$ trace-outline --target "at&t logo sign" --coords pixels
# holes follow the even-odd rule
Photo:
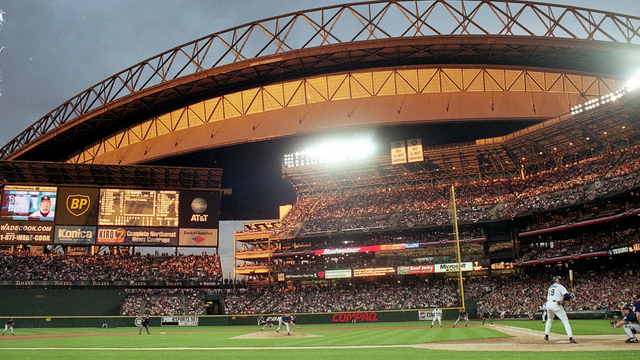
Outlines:
[[[191,208],[194,213],[191,217],[191,222],[207,222],[208,218],[208,214],[203,214],[207,209],[208,205],[205,199],[201,198],[194,198],[191,203]]]

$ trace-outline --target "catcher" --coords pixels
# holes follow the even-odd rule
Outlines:
[[[623,327],[624,331],[629,336],[625,343],[638,343],[638,339],[636,337],[636,333],[640,332],[640,325],[636,316],[634,312],[632,312],[632,305],[624,305],[621,310],[624,316],[621,321],[611,320],[610,324],[615,328]]]

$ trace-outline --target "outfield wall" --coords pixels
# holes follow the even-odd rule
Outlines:
[[[39,316],[43,317],[60,316],[115,316],[120,315],[120,310],[126,297],[125,289],[101,289],[97,290],[75,289],[2,289],[0,300],[0,315],[5,317],[32,316]]]
[[[313,314],[298,314],[295,322],[301,326],[309,324],[351,324],[353,319],[358,323],[375,323],[421,321],[428,327],[431,323],[431,310],[407,310],[405,311],[349,312]],[[240,326],[240,325],[261,327],[265,321],[270,320],[277,326],[278,322],[278,315],[254,315],[192,316],[164,317],[150,317],[150,327],[167,329],[174,327],[215,326]],[[106,319],[109,328],[134,327],[141,321],[140,317],[131,316],[125,317],[115,317],[15,317],[16,329],[25,328],[76,328],[89,327],[100,328]],[[597,319],[610,318],[616,314],[609,311],[588,311],[584,312],[568,312],[569,318],[574,319]],[[443,320],[450,322],[456,319],[458,314],[458,309],[443,309]],[[504,320],[524,320],[527,318],[518,318],[510,317]],[[539,312],[532,321],[539,321]]]
[[[427,326],[431,324],[431,310],[405,310],[399,311],[344,312],[311,314],[296,314],[296,323],[301,325],[308,324],[349,324],[353,322],[364,323],[405,322],[423,320]],[[140,318],[135,316],[103,316],[79,317],[51,316],[47,317],[33,316],[20,317],[15,315],[16,328],[58,328],[101,327],[105,319],[110,328],[119,327],[135,327]],[[232,315],[194,316],[158,316],[150,317],[150,327],[167,327],[176,326],[166,324],[183,322],[189,324],[183,326],[217,326],[256,325],[261,324],[270,319],[277,327],[279,315],[271,314],[263,314],[261,315]],[[459,309],[443,309],[443,320],[450,321],[457,319]]]

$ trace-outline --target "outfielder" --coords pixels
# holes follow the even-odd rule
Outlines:
[[[622,308],[622,312],[624,316],[621,321],[612,320],[611,325],[615,328],[623,327],[624,331],[629,336],[625,343],[638,343],[638,340],[635,335],[636,333],[640,332],[640,325],[637,318],[635,313],[631,311],[633,309],[631,305],[624,305]]]
[[[142,322],[140,326],[139,334],[141,334],[143,328],[145,328],[147,332],[147,334],[150,334],[149,329],[149,322],[150,320],[148,315],[146,315]]]
[[[565,311],[562,306],[563,302],[571,299],[571,296],[563,285],[560,284],[561,277],[556,275],[553,279],[554,283],[549,287],[547,295],[547,301],[546,305],[547,309],[548,319],[545,326],[545,333],[544,340],[548,341],[550,331],[554,320],[554,316],[557,316],[562,322],[569,337],[569,342],[575,344],[576,342],[573,337],[572,330]]]
[[[432,310],[433,318],[432,323],[430,327],[432,328],[436,320],[438,321],[440,327],[442,327],[441,318],[442,320],[442,311],[437,305],[433,311]]]
[[[468,325],[469,317],[468,319],[468,314],[464,308],[463,307],[459,313],[459,316],[455,322],[453,326],[454,329],[456,325],[461,319],[463,319],[465,320],[465,327],[469,326]]]
[[[278,333],[284,323],[286,327],[287,331],[287,335],[291,335],[289,326],[290,324],[299,329],[300,329],[293,321],[294,318],[295,320],[295,315],[289,315],[285,314],[279,318],[279,325],[276,331]]]
[[[13,318],[10,318],[5,324],[4,331],[2,332],[2,336],[4,335],[8,328],[11,332],[11,335],[15,335],[13,330],[14,326],[14,322]]]

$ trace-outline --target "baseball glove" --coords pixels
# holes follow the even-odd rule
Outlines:
[[[616,320],[611,320],[610,323],[611,326],[614,327],[616,326],[614,325],[616,325],[618,321]]]

